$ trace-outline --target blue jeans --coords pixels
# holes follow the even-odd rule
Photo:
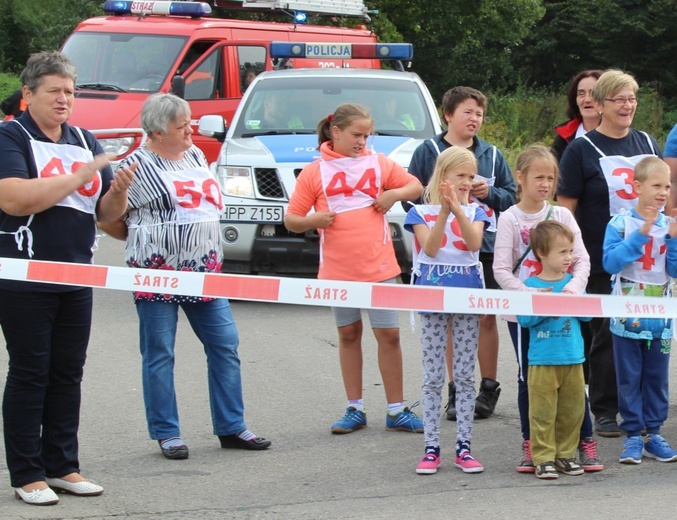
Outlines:
[[[237,351],[239,340],[228,299],[216,299],[208,302],[188,303],[168,303],[137,300],[136,307],[140,322],[140,347],[142,358],[142,375],[146,415],[150,437],[157,440],[180,436],[178,412],[173,373],[175,359],[174,350],[179,306],[183,309],[195,334],[202,343],[207,357],[209,395],[214,435],[231,435],[245,430],[240,364]]]

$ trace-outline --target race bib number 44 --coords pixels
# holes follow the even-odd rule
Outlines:
[[[338,213],[371,206],[379,194],[381,186],[381,173],[377,157],[373,154],[357,158],[345,158],[328,161],[321,161],[320,166],[320,171],[323,190],[327,199],[330,211],[334,211]]]

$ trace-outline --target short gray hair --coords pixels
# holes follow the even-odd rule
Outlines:
[[[141,113],[141,125],[143,129],[150,138],[153,132],[167,133],[169,123],[177,121],[181,116],[188,117],[191,113],[189,104],[183,99],[173,94],[165,93],[157,93],[148,97],[143,105]]]
[[[64,54],[58,51],[44,51],[32,54],[29,58],[26,66],[20,76],[22,84],[32,91],[36,89],[42,83],[44,76],[59,76],[72,79],[75,86],[77,78],[76,68],[69,58]]]
[[[602,104],[605,100],[614,96],[624,89],[629,87],[636,94],[639,89],[638,84],[633,75],[617,69],[608,69],[599,77],[592,90],[592,96],[593,100]]]

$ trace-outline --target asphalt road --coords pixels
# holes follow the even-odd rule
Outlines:
[[[485,465],[485,473],[468,475],[453,467],[450,457],[455,438],[455,423],[443,421],[441,468],[435,476],[416,475],[414,469],[423,452],[423,435],[385,431],[385,401],[376,362],[376,349],[372,334],[365,334],[364,386],[370,427],[346,436],[331,435],[328,426],[342,414],[345,404],[338,362],[336,332],[330,310],[325,308],[231,301],[240,333],[247,424],[251,430],[273,441],[273,447],[263,453],[221,449],[211,429],[204,353],[183,317],[179,327],[176,375],[183,438],[190,447],[190,459],[180,461],[164,460],[156,443],[148,438],[143,409],[136,317],[130,293],[96,290],[93,331],[85,375],[80,436],[82,473],[106,487],[101,497],[81,498],[62,495],[59,505],[46,507],[29,506],[14,498],[3,457],[0,468],[6,487],[0,489],[0,519],[167,519],[337,519],[462,518],[466,519],[571,518],[589,517],[621,519],[667,517],[677,504],[677,464],[663,464],[646,458],[640,466],[623,466],[616,461],[622,447],[622,439],[600,439],[600,453],[606,465],[604,472],[546,482],[514,471],[520,455],[519,423],[516,402],[516,362],[505,324],[501,323],[501,349],[499,370],[502,392],[494,418],[475,422],[472,453]],[[405,394],[410,403],[420,399],[421,372],[418,335],[409,329],[409,313],[402,313],[401,320],[405,368]],[[104,237],[95,258],[98,264],[122,265],[122,243]],[[677,446],[677,420],[669,419],[662,432]],[[673,384],[671,413],[674,417],[677,393]],[[0,349],[0,363],[6,364],[6,350]]]

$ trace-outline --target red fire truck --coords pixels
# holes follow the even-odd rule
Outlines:
[[[335,1],[265,2],[249,1],[258,8],[282,8],[293,15],[288,23],[211,18],[211,5],[205,2],[107,0],[103,6],[107,15],[86,20],[79,24],[63,45],[62,51],[71,58],[77,67],[76,104],[69,122],[93,131],[107,151],[114,153],[119,161],[141,144],[146,139],[140,127],[140,111],[146,97],[157,92],[179,91],[190,104],[195,127],[194,140],[211,162],[216,160],[221,142],[198,135],[197,125],[201,115],[218,114],[230,121],[249,82],[260,72],[275,68],[269,53],[269,43],[273,41],[376,43],[376,37],[370,30],[302,24],[301,6],[307,11],[328,14]],[[380,68],[379,60],[353,60],[334,53],[294,59],[286,63],[286,67],[337,67]],[[362,1],[346,0],[341,6],[350,6],[348,16],[355,16],[365,9],[359,7]],[[215,2],[219,6],[238,2]]]

